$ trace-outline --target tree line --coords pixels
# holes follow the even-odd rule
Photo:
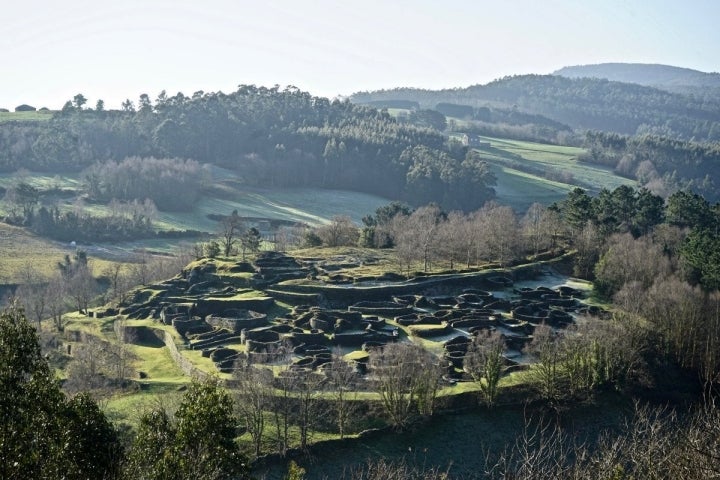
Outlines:
[[[50,319],[56,331],[62,333],[66,322],[64,314],[73,310],[82,313],[87,313],[89,307],[110,302],[121,302],[125,300],[133,288],[173,276],[195,257],[191,252],[180,251],[175,257],[155,257],[144,251],[140,251],[127,258],[127,263],[114,262],[101,270],[97,268],[84,250],[78,249],[72,254],[66,254],[61,260],[56,262],[55,267],[50,273],[42,273],[35,266],[28,264],[23,267],[20,273],[21,282],[13,296],[22,307],[26,315],[40,327],[42,320]]]
[[[485,265],[511,266],[524,259],[555,253],[570,246],[577,247],[576,274],[589,279],[597,258],[597,249],[586,252],[580,244],[584,235],[598,247],[613,233],[629,232],[636,236],[647,233],[666,220],[664,200],[646,189],[622,186],[612,191],[604,189],[594,198],[584,190],[576,187],[563,202],[547,206],[535,202],[520,216],[512,208],[489,201],[482,208],[466,213],[459,210],[445,210],[435,203],[416,208],[399,202],[394,202],[377,209],[375,213],[363,217],[361,225],[355,225],[349,217],[337,216],[329,224],[306,232],[303,239],[308,246],[329,246],[354,245],[376,248],[392,248],[399,265],[409,274],[415,266],[425,271],[439,267],[453,269],[469,268]],[[703,199],[696,195],[682,192],[671,197],[668,208],[672,211],[684,211],[683,198]],[[705,202],[705,217],[713,219],[710,205]],[[672,221],[680,221],[671,214]]]
[[[414,182],[429,169],[429,186],[437,189],[439,198],[446,197],[469,167],[471,178],[464,180],[477,186],[481,193],[472,197],[450,194],[448,201],[467,209],[477,207],[492,194],[492,178],[477,174],[475,166],[467,167],[466,149],[450,146],[439,132],[399,122],[385,112],[344,101],[330,101],[290,87],[283,89],[242,85],[231,94],[196,92],[190,98],[181,93],[171,96],[162,91],[153,102],[146,94],[141,95],[137,105],[128,99],[120,111],[87,108],[83,97],[72,100],[48,122],[0,124],[0,171],[14,171],[21,167],[36,171],[73,172],[89,169],[86,179],[92,192],[102,198],[128,199],[137,189],[144,190],[150,181],[161,198],[153,198],[160,209],[171,208],[177,198],[166,188],[173,180],[144,178],[158,171],[170,171],[175,180],[189,183],[191,201],[198,179],[195,162],[229,168],[241,175],[248,184],[275,187],[298,186],[357,190],[419,204],[426,200],[415,196]],[[187,159],[182,163],[149,159]],[[103,184],[93,175],[100,175],[107,181]],[[424,148],[422,156],[413,149]]]
[[[693,141],[683,141],[664,136],[647,134],[630,136],[591,131],[586,133],[584,144],[588,152],[579,159],[583,161],[608,166],[621,175],[637,179],[639,183],[659,194],[666,196],[678,190],[691,190],[712,202],[720,201],[720,190],[716,182],[717,172],[720,165],[720,147],[715,143],[700,143]]]
[[[532,115],[540,115],[569,126],[576,130],[597,130],[628,135],[650,133],[686,140],[694,139],[713,142],[720,140],[720,106],[718,98],[683,95],[645,86],[591,78],[572,79],[553,75],[520,75],[505,77],[483,85],[433,91],[421,89],[406,88],[354,93],[350,99],[357,103],[388,101],[416,101],[420,108],[434,108],[439,104],[465,105],[481,110],[490,106],[517,110]]]
[[[200,178],[184,182],[166,171],[155,171],[156,175],[143,180],[137,180],[137,173],[130,175],[133,169],[127,169],[121,176],[127,175],[127,181],[114,183],[115,187],[106,187],[108,180],[100,173],[88,173],[87,185],[95,184],[92,188],[95,196],[85,195],[77,198],[72,206],[61,209],[57,200],[66,193],[57,188],[41,189],[21,179],[6,189],[3,199],[6,214],[3,219],[7,223],[24,227],[42,236],[66,242],[97,242],[131,240],[160,237],[200,236],[203,232],[193,231],[157,231],[153,223],[157,216],[157,207],[152,198],[158,199],[164,207],[172,210],[192,208],[198,195]],[[109,213],[99,215],[92,212],[91,204],[104,203]],[[147,196],[142,196],[142,191],[136,189],[138,185],[148,186]],[[107,173],[105,167],[97,165],[96,170]],[[117,193],[118,197],[109,197],[111,193]],[[149,164],[160,163],[150,159]],[[112,169],[119,170],[116,165]],[[118,190],[124,185],[123,191]]]
[[[140,199],[150,199],[161,211],[189,211],[194,207],[207,176],[207,174],[196,161],[165,158],[154,158],[128,157],[119,162],[111,161],[93,164],[82,173],[86,190],[92,200],[108,203],[113,200],[131,202]]]

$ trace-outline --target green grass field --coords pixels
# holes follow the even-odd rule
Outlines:
[[[498,180],[496,188],[498,202],[512,206],[516,211],[523,212],[533,201],[547,205],[563,199],[569,191],[578,186],[592,192],[597,192],[603,188],[614,189],[621,185],[636,185],[635,181],[616,175],[610,169],[578,162],[577,157],[585,151],[580,148],[487,137],[480,137],[489,142],[491,146],[477,149],[489,163]]]
[[[219,225],[207,215],[227,215],[236,209],[241,216],[258,217],[304,223],[315,226],[327,223],[336,215],[347,215],[359,223],[362,217],[391,201],[382,197],[350,191],[311,189],[262,189],[245,187],[239,184],[237,175],[227,170],[213,168],[213,176],[222,188],[222,197],[205,195],[190,212],[159,212],[155,222],[156,228],[163,230],[194,230],[216,234]],[[0,265],[0,285],[20,281],[20,273],[26,264],[34,265],[44,274],[50,274],[65,254],[74,252],[68,245],[44,239],[31,234],[25,230],[0,223],[0,251],[4,258]],[[139,250],[148,250],[154,252],[171,253],[186,244],[192,243],[194,239],[146,239],[136,241],[105,244],[83,245],[94,262],[97,274],[110,262],[116,261],[125,262]],[[25,173],[20,177],[15,174],[0,174],[0,187],[7,188],[18,182],[19,178],[41,190],[61,189],[66,190],[78,190],[81,185],[79,176]],[[107,215],[111,212],[107,206],[98,204],[85,204],[80,208],[92,215]],[[56,199],[61,210],[69,211],[78,208],[77,198]],[[4,203],[0,201],[0,216],[6,214]]]
[[[56,189],[76,189],[81,185],[77,177],[64,174],[57,175],[41,173],[29,173],[24,175],[10,174],[0,174],[0,187],[7,188],[15,184],[19,181],[25,182],[41,190]]]
[[[240,188],[233,193],[233,199],[226,199],[203,197],[191,212],[161,212],[157,222],[161,228],[185,228],[213,232],[217,230],[217,222],[208,218],[207,214],[217,214],[226,215],[237,209],[239,216],[260,217],[306,223],[313,226],[329,223],[332,217],[338,215],[347,215],[358,223],[364,215],[372,213],[379,207],[390,202],[389,199],[363,193],[337,190],[305,189],[262,189]]]
[[[48,240],[29,233],[24,229],[0,223],[0,254],[3,258],[0,262],[0,285],[18,283],[22,281],[22,273],[28,265],[32,266],[37,272],[47,276],[57,271],[57,263],[63,260],[66,254],[73,254],[74,250],[68,246],[61,243]],[[91,255],[90,265],[95,275],[99,275],[111,262],[104,258]]]
[[[563,200],[574,187],[573,185],[552,181],[505,166],[492,164],[491,168],[497,179],[496,192],[496,199],[499,203],[509,205],[516,211],[520,213],[525,212],[530,205],[535,202],[546,205]]]
[[[375,195],[349,191],[302,188],[270,189],[246,187],[238,183],[239,177],[233,172],[213,167],[213,182],[219,185],[218,190],[222,191],[222,198],[208,194],[202,197],[191,212],[159,212],[155,224],[160,229],[185,229],[212,232],[217,231],[217,222],[208,218],[208,215],[226,215],[237,209],[239,216],[257,217],[306,223],[312,226],[316,226],[328,223],[335,215],[346,215],[358,222],[366,215],[374,212],[377,208],[392,201]],[[14,174],[0,174],[0,187],[7,188],[16,183],[19,178],[41,190],[56,189],[77,190],[81,185],[79,176],[26,173],[21,178]],[[93,215],[107,215],[110,211],[105,205],[88,204],[83,206],[84,210]],[[75,199],[65,199],[60,202],[61,209],[76,209]],[[0,214],[3,207],[0,203]]]
[[[15,121],[26,121],[47,120],[51,118],[54,112],[48,111],[40,111],[18,112],[14,112],[0,112],[0,123],[10,122]]]

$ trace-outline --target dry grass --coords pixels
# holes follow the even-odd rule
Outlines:
[[[0,262],[0,283],[18,283],[21,279],[21,272],[29,265],[48,275],[57,269],[57,263],[63,259],[64,255],[73,252],[69,247],[64,248],[58,243],[49,241],[37,236],[30,234],[23,229],[0,223],[0,251],[2,255],[2,262]]]
[[[2,258],[0,265],[0,284],[13,284],[22,282],[22,273],[30,266],[40,274],[47,276],[57,272],[57,264],[62,261],[65,255],[73,255],[76,250],[68,245],[48,240],[28,232],[21,228],[0,223],[0,254]],[[95,276],[100,275],[104,269],[115,263],[111,261],[90,255],[90,266]]]

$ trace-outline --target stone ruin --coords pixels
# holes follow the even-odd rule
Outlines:
[[[387,295],[388,301],[373,291],[373,300],[334,302],[340,308],[326,308],[299,303],[303,299],[320,302],[324,294],[302,290],[295,292],[278,290],[290,304],[296,304],[288,313],[270,320],[266,312],[275,304],[276,283],[284,280],[311,277],[320,273],[332,276],[332,269],[324,266],[322,271],[310,261],[300,261],[280,253],[264,252],[253,265],[240,263],[232,268],[244,272],[253,271],[252,283],[265,289],[267,296],[245,299],[217,273],[217,268],[212,262],[196,265],[183,273],[183,278],[171,279],[138,292],[120,312],[136,318],[156,318],[164,324],[173,326],[185,341],[187,348],[200,351],[204,357],[210,358],[221,372],[232,372],[238,361],[257,363],[290,363],[292,370],[310,370],[320,368],[332,359],[332,352],[339,347],[368,352],[400,339],[400,330],[385,319],[390,319],[416,336],[433,339],[452,338],[443,343],[444,357],[449,366],[448,375],[462,371],[464,355],[473,336],[484,330],[501,331],[509,349],[520,351],[531,339],[536,326],[545,323],[555,328],[565,328],[574,321],[574,314],[603,314],[599,308],[581,304],[582,292],[568,287],[553,289],[543,287],[514,289],[515,300],[506,293],[514,284],[510,277],[499,274],[477,280],[479,286],[505,292],[497,295],[479,288],[465,288],[458,294],[445,294],[450,287],[415,287],[437,293],[433,295],[409,294]],[[361,359],[355,364],[359,372],[365,369]],[[396,292],[413,292],[404,286]]]

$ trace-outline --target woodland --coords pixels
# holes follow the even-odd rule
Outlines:
[[[159,207],[185,208],[192,199],[201,179],[198,164],[208,164],[237,171],[248,185],[332,188],[363,191],[416,204],[426,203],[430,196],[450,208],[476,208],[492,196],[493,178],[474,152],[449,143],[438,131],[399,123],[385,112],[344,101],[330,101],[290,87],[283,89],[242,85],[232,94],[196,92],[193,96],[159,94],[154,104],[147,95],[141,95],[138,105],[127,99],[121,112],[85,108],[85,99],[80,93],[51,119],[44,122],[7,122],[0,125],[0,171],[12,172],[20,168],[38,172],[85,172],[91,195],[132,201],[139,190],[147,192]],[[139,158],[152,160],[138,163]]]

